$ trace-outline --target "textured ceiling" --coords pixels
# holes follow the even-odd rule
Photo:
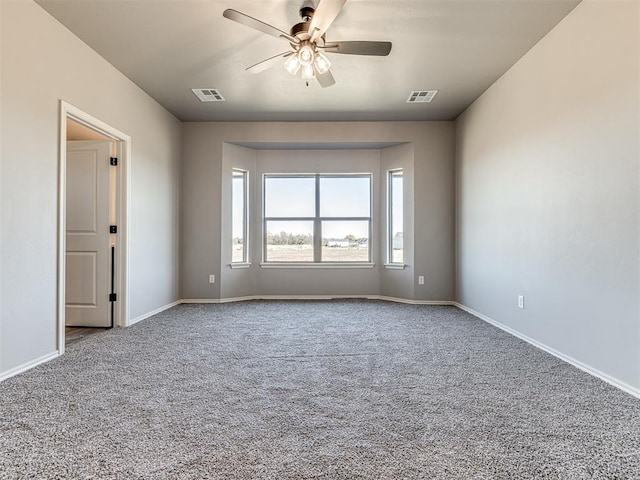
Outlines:
[[[303,0],[229,0],[35,0],[45,9],[166,108],[183,121],[240,121],[453,120],[574,8],[580,0],[415,0],[411,1],[349,0],[326,34],[327,41],[362,40],[390,41],[394,45],[388,57],[330,55],[336,85],[323,89],[314,81],[308,87],[301,78],[292,76],[279,65],[259,74],[246,73],[245,68],[290,48],[286,41],[260,33],[222,17],[224,9],[233,8],[286,31],[299,20],[298,12]],[[227,102],[201,104],[190,88],[217,88]],[[406,104],[410,90],[440,90],[432,103]]]

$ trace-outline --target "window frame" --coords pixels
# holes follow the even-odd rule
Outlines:
[[[325,267],[338,266],[361,267],[373,267],[372,258],[373,216],[373,173],[264,173],[262,184],[262,267],[276,267],[280,266],[293,267]],[[321,204],[320,183],[322,178],[367,178],[369,182],[369,217],[321,217],[320,212]],[[314,203],[314,217],[275,217],[266,215],[266,199],[267,191],[266,184],[268,178],[314,178]],[[269,221],[313,221],[313,261],[269,261],[267,253],[267,225]],[[367,237],[367,260],[340,261],[322,260],[322,223],[328,221],[368,221]]]
[[[393,221],[394,223],[393,208],[394,192],[393,183],[394,177],[400,175],[402,179],[402,189],[399,195],[404,196],[404,181],[405,177],[403,168],[395,168],[387,171],[387,200],[386,205],[387,213],[386,217],[387,225],[386,239],[387,237],[386,261],[385,266],[388,268],[404,268],[405,265],[404,260],[404,240],[403,243],[403,262],[395,261],[393,253],[394,249],[394,242]],[[403,235],[404,233],[404,198],[402,198],[403,202],[402,217]]]
[[[249,181],[249,171],[239,168],[232,168],[232,212],[231,245],[232,249],[231,254],[231,265],[235,267],[245,265],[249,265]],[[233,256],[233,223],[235,219],[233,214],[234,208],[233,202],[234,200],[233,183],[236,178],[241,176],[243,183],[243,200],[242,219],[243,251],[242,260],[238,261],[234,261]]]

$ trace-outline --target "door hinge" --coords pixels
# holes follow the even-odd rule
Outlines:
[[[116,302],[117,300],[117,294],[115,293],[110,293],[109,296],[109,302]]]
[[[117,225],[110,225],[110,234],[117,234]]]
[[[110,157],[110,165],[113,166],[117,166],[118,164],[118,158],[116,157]]]

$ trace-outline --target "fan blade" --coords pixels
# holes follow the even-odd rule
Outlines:
[[[333,42],[325,44],[322,48],[325,52],[330,53],[362,55],[386,56],[390,53],[392,46],[392,42],[362,41],[346,41],[342,42]]]
[[[259,31],[279,38],[281,37],[293,43],[298,44],[300,40],[277,28],[233,9],[226,9],[223,13],[224,17],[231,20]]]
[[[346,2],[346,0],[320,0],[320,1],[316,8],[310,23],[309,32],[312,36],[311,41],[315,42],[322,37],[338,15]]]
[[[325,88],[333,85],[336,83],[334,78],[330,70],[328,70],[323,74],[316,74],[316,77],[318,81],[322,88]]]
[[[295,52],[287,51],[266,59],[245,69],[248,71],[255,74],[262,72],[272,67],[276,64],[278,60],[289,57]]]

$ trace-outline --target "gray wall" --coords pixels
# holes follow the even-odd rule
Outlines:
[[[639,230],[639,68],[639,2],[605,2],[585,0],[467,110],[457,121],[457,293],[458,302],[618,381],[636,388],[640,387]],[[525,294],[525,310],[517,308],[518,294]]]
[[[359,149],[345,150],[336,149],[330,150],[254,150],[225,144],[223,163],[221,250],[222,259],[221,286],[222,298],[234,298],[246,295],[283,296],[294,294],[303,295],[379,295],[379,274],[381,267],[379,260],[379,240],[378,231],[373,232],[372,245],[372,258],[376,265],[373,269],[334,268],[306,268],[302,269],[282,268],[261,268],[262,244],[262,178],[265,173],[287,172],[292,173],[338,173],[361,172],[371,173],[374,193],[372,207],[374,219],[379,218],[380,210],[380,150]],[[250,177],[251,194],[249,215],[251,223],[250,269],[229,269],[231,253],[230,193],[231,171],[232,167],[247,168],[248,158],[253,158],[253,173]],[[247,289],[252,283],[253,289]]]
[[[231,262],[232,201],[231,203],[232,187],[231,181],[233,168],[238,168],[248,172],[248,196],[249,200],[248,211],[248,236],[251,240],[255,232],[261,231],[260,214],[250,208],[260,194],[258,187],[256,168],[257,150],[225,143],[223,147],[223,161],[220,202],[222,206],[220,215],[221,229],[220,234],[221,254],[221,263],[222,267],[219,275],[220,283],[221,298],[236,298],[252,296],[256,291],[256,268],[248,268],[232,269],[228,267]],[[252,261],[251,257],[256,255],[256,244],[246,243],[250,262]]]
[[[64,100],[132,137],[130,244],[129,249],[130,315],[133,319],[178,299],[179,203],[179,161],[181,137],[181,123],[37,5],[26,1],[0,1],[1,33],[1,120],[0,195],[1,199],[0,294],[0,375],[56,351],[56,330],[58,178],[59,100]]]
[[[404,236],[403,243],[405,269],[401,270],[382,268],[380,272],[380,292],[381,296],[397,298],[415,298],[415,289],[423,289],[422,285],[418,286],[414,263],[415,255],[415,210],[414,200],[415,196],[414,155],[414,145],[410,143],[386,148],[381,150],[380,168],[382,182],[387,183],[386,173],[390,170],[403,168],[403,208],[404,212],[403,219]],[[387,221],[385,221],[380,223],[381,253],[381,262],[387,261],[388,241],[387,237]],[[386,197],[388,194],[388,185],[383,190]],[[419,243],[423,243],[419,237]],[[383,211],[383,216],[387,213]]]
[[[454,131],[452,122],[289,123],[185,123],[183,132],[182,261],[181,291],[183,299],[216,299],[247,295],[250,290],[253,295],[371,295],[403,293],[402,298],[439,301],[453,300],[454,291]],[[229,196],[231,168],[252,160],[252,151],[236,145],[258,145],[281,149],[304,146],[342,148],[356,145],[371,150],[376,145],[403,144],[412,144],[414,182],[422,186],[419,192],[409,188],[416,201],[415,243],[421,245],[420,255],[416,254],[410,269],[390,273],[383,282],[380,277],[380,260],[376,258],[377,268],[372,270],[272,270],[260,269],[255,257],[250,271],[229,270],[227,250],[221,240],[228,237],[222,229],[229,229],[230,206],[222,201]],[[403,154],[382,153],[386,148],[377,153],[389,165]],[[414,287],[415,275],[426,275],[425,286]],[[209,285],[207,278],[213,273],[222,281]],[[267,150],[260,154],[273,159],[274,152]],[[249,289],[246,282],[253,282],[254,288]],[[405,160],[410,157],[404,149]],[[257,166],[254,181],[260,170]],[[234,166],[232,158],[239,158]]]

